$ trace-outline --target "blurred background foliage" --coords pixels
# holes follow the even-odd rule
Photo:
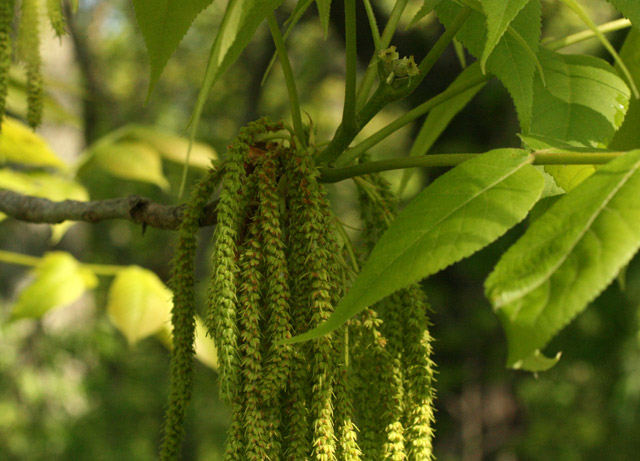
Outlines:
[[[505,337],[483,294],[482,282],[501,253],[521,234],[526,222],[488,248],[423,283],[432,303],[438,383],[436,453],[439,460],[635,460],[640,449],[640,350],[638,340],[638,305],[640,301],[640,259],[636,257],[627,270],[624,284],[614,284],[549,345],[548,352],[564,351],[559,365],[539,376],[505,370]],[[0,460],[155,460],[168,380],[168,352],[161,342],[148,338],[131,347],[105,314],[110,277],[101,276],[96,289],[68,306],[50,312],[38,320],[10,320],[12,307],[29,280],[28,268],[0,263]],[[47,30],[43,46],[50,99],[41,133],[65,162],[76,163],[85,148],[130,122],[179,133],[186,127],[198,91],[212,38],[224,1],[217,1],[200,15],[168,64],[151,98],[147,102],[148,68],[143,44],[129,0],[82,1],[61,43]],[[123,221],[73,225],[60,241],[52,241],[49,226],[25,224],[8,219],[0,223],[0,249],[37,256],[59,249],[86,263],[143,266],[167,281],[174,233],[141,228]],[[274,49],[266,27],[262,27],[245,53],[214,88],[203,114],[197,138],[221,154],[240,127],[259,116],[288,117],[288,101],[281,71],[276,65],[262,87],[260,83]],[[342,2],[333,2],[332,27],[326,40],[312,7],[287,41],[304,110],[308,113],[319,141],[332,135],[342,110],[344,56]],[[516,114],[505,89],[494,80],[456,117],[431,152],[481,152],[498,146],[518,146]],[[184,460],[220,460],[229,411],[217,398],[216,372],[198,363],[195,395],[188,416]],[[169,187],[119,178],[99,168],[80,168],[77,178],[93,200],[138,193],[164,203],[176,203],[181,165],[163,160],[162,167]],[[455,53],[449,49],[417,92],[377,117],[365,131],[365,136],[447,86],[461,69]],[[411,13],[393,42],[404,55],[424,56],[443,29],[431,15],[406,30]],[[544,0],[544,36],[557,37],[583,29],[579,20],[558,1]],[[357,228],[359,224],[350,183],[330,186],[331,198],[342,221]],[[420,124],[397,132],[372,152],[374,158],[406,155]],[[205,298],[211,229],[202,229],[198,259],[198,297]],[[364,11],[358,10],[359,50],[362,71],[373,50]],[[581,1],[598,24],[615,18],[615,13],[604,0]],[[433,169],[415,174],[402,199],[408,199],[444,170]],[[589,53],[608,58],[594,40],[565,51]],[[373,2],[381,24],[389,14],[392,0]],[[13,116],[22,116],[25,106],[16,91],[10,104]],[[281,10],[281,21],[296,3],[287,0]],[[618,47],[626,32],[610,36]],[[192,167],[189,180],[194,181],[202,171]],[[410,11],[416,11],[422,2],[410,1]],[[397,184],[401,173],[388,175]],[[21,86],[18,71],[15,86]]]

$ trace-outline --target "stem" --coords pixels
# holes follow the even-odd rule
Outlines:
[[[491,76],[488,74],[479,76],[462,84],[448,89],[413,109],[383,128],[352,148],[345,151],[336,163],[339,166],[344,166],[356,159],[366,151],[399,129],[441,104],[446,102],[461,93],[475,86],[488,80]]]
[[[328,164],[338,160],[339,164],[343,165],[352,161],[341,161],[340,158],[348,152],[347,147],[368,122],[387,105],[411,94],[424,79],[433,66],[453,39],[468,17],[471,12],[471,8],[465,6],[458,14],[449,28],[442,34],[426,56],[419,64],[420,75],[414,77],[406,87],[395,88],[385,82],[381,82],[379,86],[370,99],[358,113],[356,126],[341,124],[328,147],[318,156],[318,162]]]
[[[409,0],[398,0],[394,6],[386,25],[380,38],[380,48],[376,48],[375,54],[372,58],[366,71],[357,94],[357,107],[362,107],[367,100],[374,83],[375,83],[376,71],[377,52],[388,47],[395,32],[400,19]]]
[[[266,17],[279,58],[289,94],[294,130],[299,141],[305,149],[307,142],[304,132],[298,96],[292,69],[285,46],[284,41],[279,28],[274,13]]]
[[[588,29],[565,37],[553,40],[549,39],[543,40],[542,43],[547,49],[554,51],[596,37],[595,31]],[[599,26],[596,28],[602,33],[606,33],[624,29],[632,26],[631,22],[627,19],[624,18],[606,23]]]
[[[368,19],[376,52],[382,49],[381,39],[375,16],[371,5],[370,0],[363,0],[363,1]]]
[[[345,0],[345,38],[346,60],[346,69],[345,96],[342,123],[347,126],[356,126],[356,82],[357,60],[356,37],[356,9],[355,0]]]
[[[420,167],[442,167],[455,166],[483,154],[477,153],[461,153],[457,154],[435,154],[417,157],[406,157],[370,162],[339,168],[324,168],[320,170],[320,181],[324,183],[333,183],[355,177],[377,172]],[[532,153],[534,165],[589,165],[604,164],[626,153],[627,152],[615,152],[595,153],[589,152],[581,153],[561,151],[545,150]]]
[[[34,267],[39,265],[42,260],[42,257],[38,257],[17,253],[0,250],[0,261],[4,263]],[[97,275],[114,276],[126,266],[91,264],[79,263],[81,266],[90,270]]]

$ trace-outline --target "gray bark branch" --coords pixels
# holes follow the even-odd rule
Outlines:
[[[65,221],[80,221],[94,223],[105,220],[116,219],[125,219],[141,225],[162,229],[174,230],[178,228],[183,216],[184,205],[170,206],[156,203],[147,198],[135,195],[127,197],[85,202],[70,200],[55,202],[48,199],[20,194],[9,190],[0,189],[0,211],[15,219],[32,223],[39,223],[56,224]],[[200,223],[201,226],[210,226],[216,224],[216,216],[215,209],[218,201],[213,201],[206,205],[203,218]]]

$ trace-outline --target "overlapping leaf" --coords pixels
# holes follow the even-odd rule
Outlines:
[[[546,359],[539,352],[549,340],[579,313],[609,284],[640,247],[640,155],[640,149],[628,153],[603,167],[568,194],[559,200],[542,216],[533,223],[521,239],[505,253],[485,283],[486,291],[505,329],[509,344],[508,367],[537,370],[550,366],[553,362],[540,363]]]
[[[499,40],[486,60],[486,69],[499,78],[509,92],[514,102],[520,122],[521,127],[525,130],[529,126],[533,93],[533,78],[537,64],[536,57],[541,27],[541,8],[539,0],[530,0],[507,25],[507,31],[502,34]],[[478,11],[473,11],[459,32],[456,36],[473,55],[480,59],[483,55],[487,42],[487,18]],[[436,8],[436,12],[441,22],[447,27],[462,7],[453,0],[442,0]],[[495,26],[496,36],[501,27]]]
[[[609,148],[617,150],[627,150],[640,147],[640,100],[632,98],[629,103],[629,107],[622,125],[616,133],[613,139],[609,144]],[[636,86],[640,86],[640,30],[633,29],[630,30],[620,51],[620,56],[627,66],[631,75],[635,82]],[[640,9],[640,1],[638,4]]]
[[[436,6],[440,3],[441,0],[423,0],[423,4],[419,10],[416,13],[410,22],[408,28],[412,26],[418,22],[434,10]]]
[[[111,319],[116,326],[124,335],[130,344],[134,344],[141,339],[158,332],[169,323],[172,304],[172,293],[153,272],[137,266],[130,266],[118,272],[109,290],[109,297],[107,307],[107,311]]]
[[[615,6],[621,13],[633,23],[635,27],[640,28],[640,3],[636,0],[608,0],[608,2]]]
[[[149,94],[153,90],[167,62],[190,27],[196,16],[214,0],[133,0],[134,7],[137,21],[143,35],[149,56],[150,68],[150,77]]]
[[[482,155],[458,166],[437,179],[417,196],[398,216],[378,242],[350,290],[338,305],[330,318],[316,329],[294,338],[293,342],[311,339],[327,333],[340,326],[353,315],[395,291],[435,273],[486,246],[524,218],[539,197],[544,185],[543,177],[530,163],[532,159],[526,151],[514,149],[499,149]]]
[[[491,54],[511,23],[522,9],[530,0],[512,0],[508,1],[500,0],[482,0],[482,5],[486,16],[487,28],[487,37],[480,61],[483,68],[486,64],[487,59]]]
[[[69,254],[64,252],[51,252],[44,256],[40,263],[33,271],[34,281],[22,291],[11,313],[12,319],[27,318],[38,318],[53,309],[68,305],[77,300],[84,293],[97,285],[97,278],[90,270],[83,267]]]

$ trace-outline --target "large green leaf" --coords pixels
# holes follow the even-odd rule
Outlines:
[[[34,281],[22,291],[11,313],[12,319],[27,318],[39,318],[52,309],[65,306],[77,300],[86,291],[93,288],[97,285],[97,279],[93,272],[81,266],[70,254],[63,252],[52,252],[45,255],[34,271]]]
[[[487,37],[480,61],[483,69],[487,60],[504,34],[511,23],[529,0],[512,0],[508,1],[500,0],[482,0],[482,5],[486,16],[487,28]]]
[[[397,290],[435,273],[486,246],[524,218],[539,197],[544,185],[543,177],[530,163],[533,159],[526,151],[514,149],[499,149],[482,155],[458,166],[440,177],[424,190],[403,210],[379,240],[350,290],[338,305],[329,319],[314,330],[294,338],[292,342],[310,339],[332,331],[358,312]]]
[[[533,92],[533,78],[537,64],[536,57],[541,27],[541,8],[539,0],[530,0],[508,25],[507,32],[503,34],[491,53],[486,59],[486,69],[500,80],[509,92],[514,102],[522,128],[526,131],[530,121]],[[474,10],[456,36],[473,55],[480,59],[486,47],[487,39],[487,18],[478,11]],[[436,8],[436,12],[440,21],[446,26],[450,24],[463,6],[452,0],[442,0]]]
[[[627,18],[635,25],[633,26],[640,28],[640,2],[637,0],[607,0],[614,6]]]
[[[149,56],[150,70],[150,77],[149,94],[151,93],[161,74],[167,62],[190,27],[196,16],[214,0],[133,0],[136,19],[143,35]]]
[[[486,292],[506,331],[509,345],[507,365],[516,368],[528,368],[527,361],[539,353],[552,337],[568,323],[615,278],[619,271],[631,258],[640,246],[640,172],[640,150],[635,150],[609,163],[553,205],[550,210],[534,222],[523,236],[504,254],[485,284]]]
[[[170,323],[170,316],[172,305],[172,293],[153,272],[137,266],[130,266],[118,272],[109,290],[109,297],[107,307],[107,311],[111,319],[116,326],[124,335],[130,344],[134,344],[141,339],[158,332]]]

